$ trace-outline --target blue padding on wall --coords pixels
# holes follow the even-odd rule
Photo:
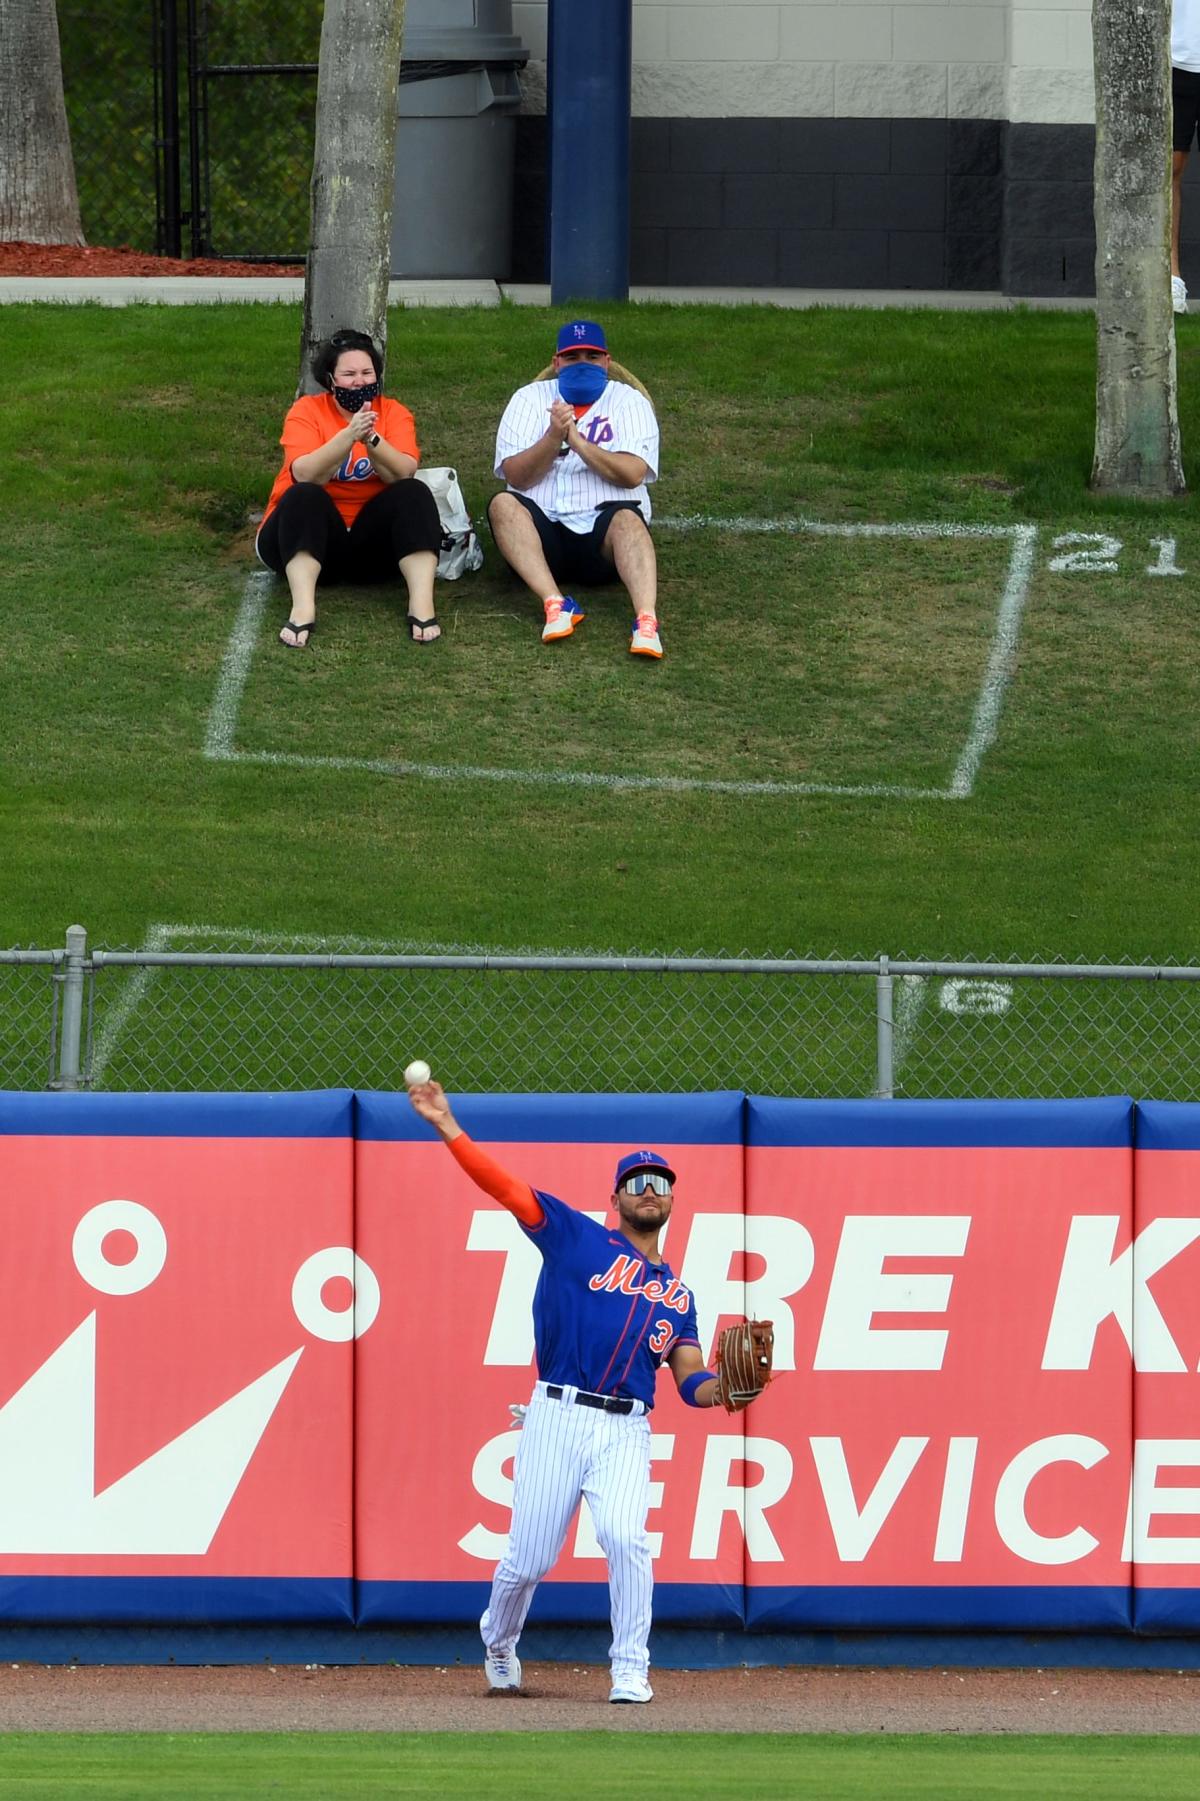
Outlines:
[[[366,1626],[442,1624],[451,1625],[469,1623],[475,1627],[488,1602],[491,1579],[471,1582],[407,1582],[367,1581],[358,1583],[358,1624]],[[689,1625],[741,1630],[743,1619],[743,1588],[719,1584],[654,1584],[654,1618],[656,1625]],[[610,1607],[608,1583],[544,1582],[537,1588],[529,1616],[530,1623],[581,1625],[610,1621]]]
[[[1183,1151],[1200,1149],[1200,1103],[1144,1102],[1138,1104],[1135,1131],[1135,1143],[1139,1150],[1170,1150]]]
[[[690,1095],[565,1095],[453,1095],[449,1097],[458,1122],[472,1137],[484,1142],[595,1143],[654,1149],[657,1143],[692,1144],[739,1144],[743,1141],[745,1095],[739,1090]],[[357,1136],[363,1140],[432,1142],[437,1134],[414,1112],[405,1095],[381,1093],[359,1093]]]
[[[895,1630],[947,1630],[951,1631],[1024,1630],[1075,1632],[1129,1630],[1132,1625],[1132,1591],[1125,1585],[1106,1587],[1029,1587],[973,1586],[951,1588],[911,1587],[755,1587],[747,1590],[747,1632],[838,1629],[872,1632]]]
[[[1136,1637],[1126,1634],[828,1632],[751,1634],[700,1627],[654,1627],[650,1642],[652,1667],[683,1670],[801,1666],[833,1668],[1068,1668],[1194,1670],[1200,1666],[1200,1639],[1179,1637]],[[0,1660],[57,1664],[245,1664],[258,1662],[414,1666],[466,1664],[481,1669],[482,1652],[477,1625],[378,1628],[370,1630],[320,1625],[192,1626],[101,1626],[7,1625],[0,1620]],[[521,1651],[525,1660],[595,1666],[603,1694],[610,1626],[565,1627],[533,1623],[522,1636]],[[404,1692],[402,1667],[395,1669],[396,1693]]]
[[[216,1138],[332,1138],[352,1135],[355,1097],[352,1090],[337,1089],[294,1094],[229,1093],[190,1093],[182,1094],[0,1093],[0,1135]]]
[[[1134,1629],[1140,1633],[1159,1635],[1175,1633],[1200,1633],[1200,1588],[1139,1588],[1134,1589]]]
[[[747,1097],[747,1144],[754,1147],[825,1146],[1126,1147],[1132,1143],[1134,1102],[1127,1096],[1072,1101],[817,1101]]]
[[[353,1621],[353,1581],[349,1578],[217,1578],[148,1576],[138,1577],[60,1576],[0,1577],[0,1622],[63,1622],[229,1624],[284,1622],[346,1625]]]
[[[488,1603],[491,1578],[471,1582],[359,1581],[356,1585],[356,1621],[363,1626],[399,1625],[416,1627],[433,1619],[448,1626],[469,1623],[476,1625]]]

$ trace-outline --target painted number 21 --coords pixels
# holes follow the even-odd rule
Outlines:
[[[1054,538],[1052,548],[1061,554],[1050,557],[1048,565],[1050,571],[1064,573],[1091,573],[1116,572],[1119,566],[1117,560],[1123,548],[1122,541],[1107,534],[1072,532]],[[1157,577],[1179,577],[1187,573],[1176,565],[1176,542],[1174,538],[1150,538],[1150,547],[1158,552],[1156,562],[1146,566],[1145,574]]]

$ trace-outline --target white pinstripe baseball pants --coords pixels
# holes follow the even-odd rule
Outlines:
[[[612,1627],[611,1662],[614,1675],[647,1674],[653,1583],[651,1556],[645,1524],[649,1503],[650,1421],[644,1412],[622,1415],[573,1404],[574,1389],[566,1387],[561,1401],[548,1398],[540,1381],[532,1396],[515,1456],[512,1524],[508,1545],[494,1576],[489,1603],[479,1625],[487,1649],[514,1649],[538,1583],[558,1560],[581,1497],[586,1496],[598,1540],[608,1563]]]

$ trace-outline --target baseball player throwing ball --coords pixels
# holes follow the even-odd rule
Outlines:
[[[653,1577],[645,1523],[649,1505],[650,1425],[658,1369],[667,1363],[685,1403],[700,1408],[722,1405],[733,1413],[748,1404],[770,1379],[770,1323],[741,1323],[722,1332],[716,1373],[706,1369],[700,1352],[694,1298],[659,1255],[659,1238],[672,1210],[675,1175],[664,1158],[652,1149],[630,1151],[617,1164],[611,1203],[616,1220],[604,1226],[508,1174],[460,1129],[440,1083],[430,1080],[409,1085],[411,1105],[439,1134],[470,1180],[512,1213],[544,1259],[532,1306],[538,1375],[516,1452],[511,1533],[480,1623],[490,1689],[516,1691],[522,1682],[516,1646],[537,1584],[556,1562],[581,1499],[585,1495],[608,1566],[612,1625],[610,1702],[647,1703],[653,1698],[648,1676]]]

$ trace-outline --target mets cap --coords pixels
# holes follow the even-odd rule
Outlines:
[[[660,1154],[651,1150],[639,1150],[624,1155],[617,1164],[614,1182],[614,1193],[618,1190],[625,1178],[635,1171],[645,1169],[662,1171],[674,1182],[676,1178],[674,1170]]]
[[[595,322],[584,320],[576,320],[565,324],[559,329],[556,346],[556,354],[573,349],[593,349],[607,353],[607,344],[603,328]]]

